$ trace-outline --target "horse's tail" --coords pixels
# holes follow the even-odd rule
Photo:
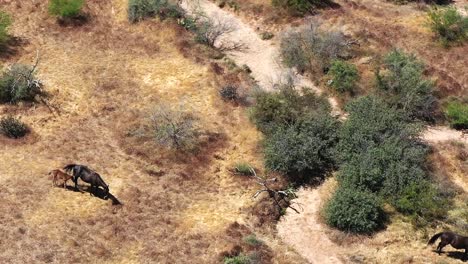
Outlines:
[[[441,232],[436,234],[429,240],[428,244],[430,245],[435,243],[434,242],[445,232]]]
[[[64,165],[63,169],[68,172],[71,172],[75,166],[78,166],[75,164],[69,164],[65,166]]]

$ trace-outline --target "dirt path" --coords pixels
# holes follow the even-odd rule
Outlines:
[[[321,191],[327,188],[327,183],[315,188],[302,188],[297,192],[298,198],[296,201],[301,204],[303,211],[299,215],[289,208],[285,215],[277,225],[278,235],[288,244],[294,247],[294,249],[311,263],[324,264],[331,264],[344,263],[339,257],[340,255],[340,247],[331,241],[324,232],[326,229],[318,220],[321,203]]]
[[[434,127],[430,127],[422,134],[422,138],[426,141],[433,144],[442,142],[447,141],[454,141],[452,140],[463,142],[468,145],[468,135],[464,135],[461,131],[459,131],[442,126],[436,126]]]
[[[262,40],[257,32],[249,25],[245,23],[235,15],[218,7],[217,5],[207,0],[189,1],[182,1],[182,7],[190,13],[201,12],[207,16],[216,20],[225,21],[229,22],[235,30],[231,33],[227,34],[219,41],[218,45],[221,43],[235,43],[242,42],[246,48],[241,51],[233,51],[228,54],[230,58],[234,60],[237,65],[247,65],[252,71],[251,75],[258,83],[261,88],[269,90],[273,89],[273,85],[289,74],[293,75],[295,85],[309,87],[319,93],[323,92],[309,80],[303,76],[296,74],[290,69],[282,67],[279,60],[278,43],[270,40]],[[340,113],[336,99],[330,97],[329,101],[336,113]]]

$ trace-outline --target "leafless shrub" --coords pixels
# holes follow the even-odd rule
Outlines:
[[[225,37],[226,35],[235,31],[236,29],[233,25],[231,21],[226,19],[216,18],[202,17],[204,18],[199,20],[195,33],[195,40],[200,43],[216,49],[220,51],[237,51],[242,50],[246,48],[244,44],[240,42],[236,42],[228,41]]]
[[[170,148],[181,150],[186,150],[188,151],[196,149],[199,135],[196,122],[196,118],[182,109],[177,109],[175,110],[166,105],[161,105],[154,110],[150,117],[150,130],[155,140],[159,143]]]
[[[287,66],[296,68],[298,71],[303,72],[308,70],[313,72],[316,69],[327,70],[332,60],[339,59],[347,59],[350,55],[350,46],[356,43],[347,39],[343,32],[339,31],[325,31],[320,29],[319,25],[313,24],[309,27],[306,27],[299,31],[289,31],[285,33],[281,40],[280,52],[283,63]]]

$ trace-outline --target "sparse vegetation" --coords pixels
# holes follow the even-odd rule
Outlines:
[[[21,64],[14,64],[5,70],[2,74],[0,78],[0,103],[16,103],[20,101],[34,101],[37,95],[43,94],[41,81],[35,77],[35,72],[37,64],[34,66],[25,65]]]
[[[50,0],[49,5],[49,13],[52,15],[57,16],[63,18],[70,18],[77,17],[80,13],[84,4],[84,0]]]
[[[456,129],[468,129],[468,104],[461,102],[455,101],[451,101],[453,102],[449,102],[446,108],[446,116],[448,119],[450,123],[451,127],[455,128]]]
[[[308,71],[316,73],[324,71],[328,71],[332,61],[338,59],[343,59],[349,57],[349,44],[344,35],[341,31],[323,31],[316,25],[312,24],[310,27],[306,27],[299,31],[289,31],[281,38],[280,53],[283,63],[288,67],[293,67],[301,72]]]
[[[8,30],[11,25],[12,22],[11,17],[8,13],[5,12],[0,10],[0,45],[3,45],[9,38]]]
[[[332,63],[328,74],[332,77],[330,85],[337,91],[341,93],[348,92],[352,93],[354,90],[357,82],[359,78],[359,74],[357,69],[354,65],[341,60],[336,60],[332,62]]]
[[[243,44],[240,42],[233,42],[219,41],[223,36],[232,32],[236,30],[230,21],[224,18],[217,18],[203,17],[197,20],[197,25],[195,31],[195,40],[199,43],[220,51],[227,51],[238,50],[243,48]]]
[[[128,5],[128,20],[133,23],[135,23],[144,19],[158,16],[162,19],[169,18],[180,18],[184,17],[184,12],[178,5],[173,3],[169,0],[129,0]],[[188,19],[183,21],[185,21],[184,26],[190,26]]]
[[[381,203],[378,197],[371,193],[351,188],[341,188],[336,191],[334,195],[325,207],[325,215],[326,221],[329,225],[348,232],[357,233],[371,233],[382,227],[385,219],[384,214],[381,208]]]
[[[434,115],[437,108],[436,99],[432,94],[433,82],[423,77],[424,66],[414,55],[405,53],[399,50],[394,50],[385,57],[382,68],[376,72],[377,86],[380,90],[385,93],[383,96],[387,102],[408,114],[410,118],[415,119],[429,121],[434,120]]]
[[[199,133],[196,124],[196,120],[193,115],[186,112],[182,109],[174,110],[167,106],[162,105],[155,110],[150,117],[150,124],[151,130],[156,141],[161,144],[170,148],[187,151],[194,151],[197,147],[197,140]]]
[[[16,139],[19,138],[24,137],[30,131],[27,125],[22,122],[18,119],[14,117],[10,116],[8,116],[1,119],[0,120],[0,133],[7,137]]]
[[[456,7],[448,7],[446,8],[435,8],[431,9],[428,13],[429,25],[431,29],[438,37],[441,41],[443,45],[447,46],[455,42],[465,42],[468,38],[468,16],[464,16],[458,11]]]

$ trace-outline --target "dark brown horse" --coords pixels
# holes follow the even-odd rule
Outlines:
[[[428,243],[429,245],[434,244],[435,241],[440,237],[441,241],[438,245],[437,247],[437,251],[440,255],[444,246],[451,244],[450,245],[453,247],[457,249],[465,249],[464,255],[463,257],[463,261],[467,260],[468,254],[468,237],[461,236],[456,234],[452,232],[442,232],[436,234],[430,239]]]
[[[71,164],[67,165],[63,168],[65,171],[72,172],[73,176],[73,180],[75,184],[75,189],[77,190],[78,189],[78,185],[77,183],[79,178],[85,182],[90,183],[91,185],[92,190],[95,191],[98,187],[102,187],[105,191],[105,195],[104,198],[108,197],[109,191],[109,185],[106,184],[98,173],[88,168],[87,166],[74,164]],[[90,192],[91,196],[94,193]]]

